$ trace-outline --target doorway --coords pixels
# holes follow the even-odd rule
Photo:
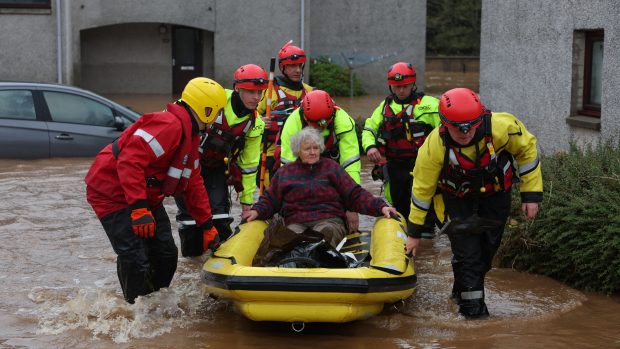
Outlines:
[[[202,31],[194,28],[179,26],[172,26],[172,67],[173,95],[180,95],[187,82],[196,77],[203,76],[203,48]]]

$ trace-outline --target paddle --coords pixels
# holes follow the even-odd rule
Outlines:
[[[269,80],[266,99],[266,110],[265,115],[271,122],[271,114],[273,87],[274,74],[275,70],[276,58],[272,57],[270,61],[270,65]],[[261,159],[260,178],[259,191],[259,195],[262,195],[264,191],[265,183],[266,164],[267,156],[268,143],[265,137],[263,144],[263,149]]]

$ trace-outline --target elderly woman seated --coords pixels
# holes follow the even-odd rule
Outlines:
[[[310,228],[323,234],[326,241],[335,247],[346,235],[345,212],[352,211],[368,215],[389,217],[397,211],[382,199],[374,196],[357,184],[337,162],[327,158],[321,158],[320,155],[324,149],[324,139],[316,128],[306,127],[291,138],[291,148],[297,160],[282,167],[276,173],[265,192],[253,206],[243,216],[248,222],[257,219],[269,219],[276,213],[280,213],[289,229],[299,234]]]

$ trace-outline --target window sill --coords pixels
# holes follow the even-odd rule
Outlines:
[[[594,130],[599,132],[601,128],[601,123],[600,118],[591,117],[587,116],[579,115],[574,115],[566,119],[567,124],[577,127]]]

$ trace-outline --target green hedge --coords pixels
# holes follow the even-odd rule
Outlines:
[[[573,144],[569,152],[542,158],[542,168],[544,184],[544,197],[539,214],[533,222],[523,222],[520,213],[520,202],[517,192],[513,193],[513,216],[508,225],[496,260],[500,266],[547,275],[579,289],[602,292],[609,294],[620,292],[620,143],[606,143],[581,150]]]
[[[325,57],[320,57],[311,60],[310,71],[310,77],[309,81],[310,85],[318,89],[327,91],[332,97],[339,96],[350,96],[350,69],[336,64],[332,63],[330,59]],[[353,79],[354,96],[360,96],[366,94],[358,78],[354,74]]]

